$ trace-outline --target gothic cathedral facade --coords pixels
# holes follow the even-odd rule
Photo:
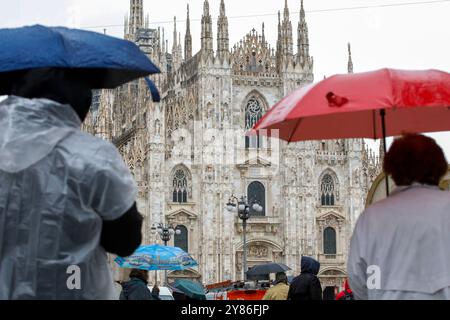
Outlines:
[[[226,206],[231,196],[244,196],[263,205],[263,212],[253,212],[247,226],[248,267],[265,262],[282,262],[292,268],[291,275],[300,273],[301,255],[313,256],[321,262],[320,278],[324,287],[341,286],[346,274],[346,258],[351,232],[358,216],[364,208],[366,196],[372,182],[380,170],[380,159],[372,153],[362,139],[314,141],[289,144],[273,138],[246,137],[245,132],[253,126],[269,108],[294,89],[313,82],[313,59],[310,55],[308,29],[302,0],[297,33],[297,48],[294,52],[294,35],[287,1],[283,13],[278,13],[278,39],[275,47],[270,46],[265,37],[264,23],[260,33],[253,29],[240,41],[230,48],[225,3],[221,0],[217,28],[217,47],[213,46],[213,27],[208,0],[204,1],[201,22],[201,50],[193,55],[188,6],[184,47],[175,26],[171,51],[163,31],[149,28],[143,13],[143,0],[130,0],[130,13],[125,22],[125,38],[135,42],[161,70],[160,74],[151,77],[161,92],[161,103],[153,102],[145,80],[135,81],[114,90],[103,90],[96,93],[90,115],[84,125],[84,130],[111,141],[117,146],[136,179],[139,189],[138,208],[145,217],[143,233],[145,245],[158,242],[158,238],[150,232],[152,224],[159,222],[177,224],[182,232],[169,243],[186,249],[198,262],[198,268],[168,274],[170,278],[195,278],[206,284],[243,278],[243,227],[236,213],[228,212]],[[348,69],[352,73],[353,65],[349,55]],[[121,277],[122,273],[115,267],[115,277]]]

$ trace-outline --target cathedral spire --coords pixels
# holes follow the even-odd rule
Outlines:
[[[287,0],[285,0],[284,16],[284,20],[286,21],[289,20],[289,11],[288,4]]]
[[[278,34],[276,48],[277,52],[276,56],[277,60],[277,67],[279,71],[281,71],[282,57],[282,35],[281,18],[281,14],[279,10],[278,12]]]
[[[219,14],[217,25],[218,25],[217,44],[217,56],[221,59],[223,59],[227,57],[229,53],[229,38],[228,25],[228,21],[225,10],[225,4],[224,0],[221,0],[220,7],[220,16]]]
[[[203,16],[208,16],[209,14],[209,4],[208,0],[206,0],[204,1],[203,10]]]
[[[291,64],[293,64],[293,47],[292,24],[290,18],[288,4],[286,0],[285,5],[283,19],[284,20],[280,21],[280,12],[279,15],[279,26],[278,35],[279,39],[277,43],[278,67],[281,72],[283,70]]]
[[[185,44],[185,59],[186,61],[192,58],[192,38],[190,30],[190,24],[189,7],[189,3],[187,6],[187,14],[186,25]]]
[[[209,12],[209,4],[208,0],[204,1],[203,9],[203,13],[201,21],[201,50],[204,52],[209,53],[213,52],[213,42],[212,25],[212,21],[211,16]]]
[[[282,31],[283,35],[284,49],[284,54],[286,59],[289,59],[291,55],[292,57],[293,51],[293,43],[292,28],[292,24],[290,20],[290,16],[289,11],[287,0],[285,0],[284,18],[282,26],[283,30]]]
[[[220,16],[224,16],[226,15],[225,10],[225,5],[224,0],[221,0],[220,7]]]
[[[158,27],[157,32],[157,47],[159,52],[161,52],[161,29],[162,28]]]
[[[263,21],[262,26],[262,39],[263,45],[266,41],[265,40],[265,24]]]
[[[177,39],[178,36],[176,24],[176,16],[174,16],[174,26],[173,37],[173,41],[172,54],[175,54],[178,46]]]
[[[298,24],[297,57],[297,62],[304,67],[308,63],[311,61],[309,53],[309,41],[308,28],[306,20],[306,16],[303,3],[303,0],[301,0],[300,20]]]
[[[279,10],[278,13],[278,39],[281,40],[281,15]]]
[[[303,20],[304,22],[305,18],[305,13],[303,0],[301,0],[301,5],[300,16],[300,20]]]
[[[166,52],[166,47],[165,34],[165,30],[166,29],[162,28],[162,53],[165,54]]]
[[[142,28],[143,26],[144,21],[143,6],[143,0],[130,0],[130,12],[129,27],[128,29],[129,33],[135,35],[138,29]]]
[[[349,42],[348,45],[348,73],[353,73],[353,64],[352,59],[351,46]]]
[[[124,36],[125,38],[127,34],[128,36],[129,32],[128,28],[129,26],[129,21],[127,13],[124,18]]]

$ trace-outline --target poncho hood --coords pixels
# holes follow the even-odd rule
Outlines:
[[[33,165],[41,160],[49,154],[60,141],[72,133],[80,130],[81,122],[76,113],[70,105],[63,105],[54,101],[46,99],[28,99],[14,96],[10,96],[5,100],[0,103],[0,170],[12,173],[19,172]]]

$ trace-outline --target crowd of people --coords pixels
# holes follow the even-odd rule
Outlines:
[[[293,279],[291,284],[289,285],[287,275],[283,272],[276,273],[276,278],[273,286],[269,288],[263,298],[263,300],[322,300],[322,288],[318,277],[317,277],[320,267],[320,263],[314,259],[310,257],[303,256],[301,259],[301,273]]]

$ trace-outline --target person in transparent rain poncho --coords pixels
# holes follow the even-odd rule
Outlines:
[[[88,112],[92,98],[91,89],[70,72],[54,69],[40,69],[23,72],[14,84],[9,97],[0,103],[0,299],[115,299],[112,276],[107,260],[106,251],[123,257],[132,254],[141,242],[142,217],[136,208],[137,188],[131,174],[114,145],[81,131],[80,127]]]

